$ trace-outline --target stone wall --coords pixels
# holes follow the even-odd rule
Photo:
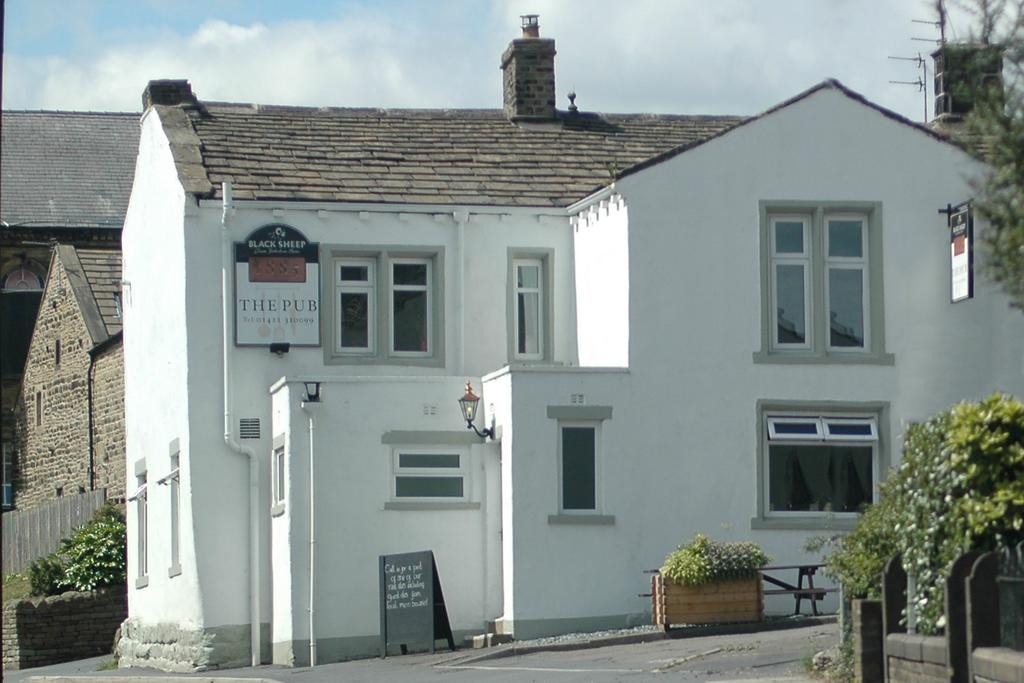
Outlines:
[[[93,371],[93,405],[94,487],[107,489],[107,500],[123,501],[125,494],[125,470],[124,376],[123,344],[118,340],[95,355]]]
[[[880,600],[854,600],[852,608],[852,633],[854,653],[854,672],[856,681],[880,681],[884,679],[883,662],[883,642],[882,605]]]
[[[62,496],[106,487],[108,499],[118,501],[125,496],[125,462],[123,361],[121,340],[117,336],[94,350],[91,337],[66,271],[60,259],[54,259],[28,354],[18,406],[18,436],[15,504],[18,509],[32,508]],[[90,416],[93,424],[92,459],[90,455]],[[92,383],[92,399],[90,404],[90,379]]]
[[[913,634],[895,633],[887,636],[885,643],[885,651],[888,661],[889,683],[950,683],[951,673],[948,664],[948,656],[946,638],[941,636],[925,636]]]
[[[3,605],[2,625],[3,669],[23,669],[112,653],[115,634],[127,614],[127,594],[125,585],[88,592],[70,592],[57,596],[9,601]]]
[[[250,626],[246,625],[225,626],[204,628],[188,623],[146,623],[134,617],[124,622],[117,650],[120,667],[136,667],[151,668],[169,672],[194,672],[220,668],[231,668],[249,666],[251,662]],[[270,661],[270,623],[263,623],[261,629],[261,661]]]
[[[92,342],[66,272],[56,258],[44,293],[26,363],[19,406],[18,476],[15,482],[15,503],[18,508],[28,508],[50,501],[63,494],[90,490],[88,452],[89,445],[87,380]]]
[[[1016,651],[1005,648],[977,648],[972,655],[972,669],[974,673],[974,683],[1021,683],[1024,679],[1024,652]]]

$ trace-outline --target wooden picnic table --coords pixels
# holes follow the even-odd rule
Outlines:
[[[780,587],[776,589],[769,589],[762,591],[766,595],[793,595],[795,600],[795,608],[794,615],[801,614],[801,604],[803,600],[810,600],[813,615],[818,616],[817,602],[824,599],[826,594],[839,592],[837,587],[814,587],[814,577],[818,569],[822,568],[824,564],[794,564],[792,565],[780,565],[764,567],[758,570],[766,583]],[[797,581],[795,585],[767,573],[768,572],[790,571],[797,570]],[[806,587],[804,583],[805,577],[807,581]]]

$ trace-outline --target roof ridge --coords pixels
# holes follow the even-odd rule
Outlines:
[[[2,109],[2,115],[19,114],[40,114],[70,116],[92,116],[129,117],[141,117],[141,112],[96,111],[86,110],[26,109]]]

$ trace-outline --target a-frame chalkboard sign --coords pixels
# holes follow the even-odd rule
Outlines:
[[[388,644],[399,644],[402,654],[406,654],[408,645],[428,641],[431,653],[435,652],[436,639],[446,639],[450,649],[454,651],[455,645],[432,550],[391,555],[379,556],[380,634],[380,657],[386,657]]]

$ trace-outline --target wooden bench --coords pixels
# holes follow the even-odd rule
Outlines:
[[[758,570],[762,574],[762,578],[766,583],[780,587],[775,589],[767,589],[763,591],[764,595],[793,595],[795,600],[795,608],[794,615],[801,615],[801,605],[803,600],[809,600],[811,604],[812,614],[818,617],[817,602],[825,599],[826,593],[837,593],[839,588],[831,587],[814,587],[814,574],[825,565],[819,564],[797,564],[793,565],[767,566]],[[767,572],[787,571],[788,570],[797,570],[798,579],[796,585],[787,582],[775,576],[771,576]],[[806,577],[807,585],[803,585]]]

